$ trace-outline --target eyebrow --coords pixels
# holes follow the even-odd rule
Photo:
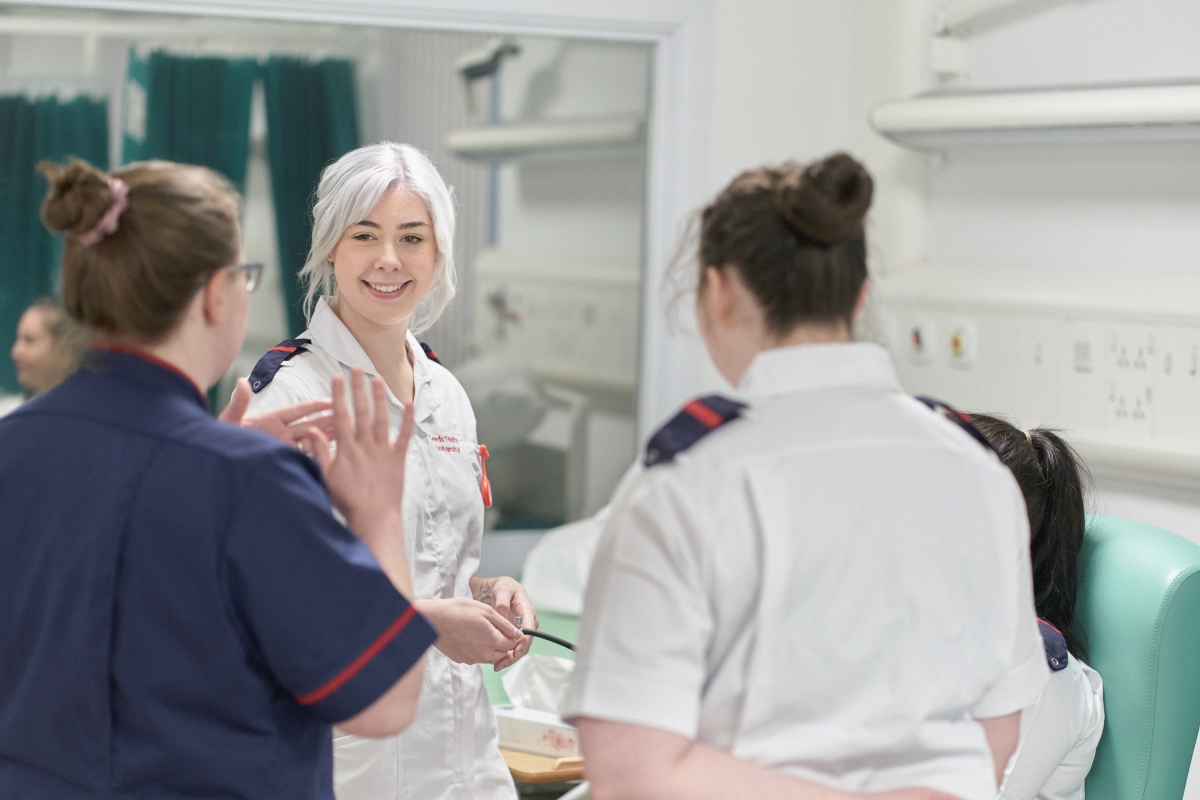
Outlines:
[[[404,230],[428,225],[429,224],[422,221],[414,221],[412,222],[404,223],[397,226],[397,229]],[[379,224],[369,220],[363,220],[356,223],[351,227],[358,226],[363,226],[370,227],[375,229],[382,230],[382,228]]]

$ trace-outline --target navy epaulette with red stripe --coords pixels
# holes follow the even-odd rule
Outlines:
[[[441,363],[435,352],[429,345],[424,342],[418,342],[428,359],[440,365]]]
[[[648,467],[672,461],[677,454],[687,449],[713,430],[740,416],[745,404],[716,395],[711,395],[689,401],[678,414],[652,436],[648,444],[644,464]]]
[[[257,393],[270,384],[283,363],[296,355],[308,351],[304,346],[312,342],[308,339],[293,339],[282,342],[271,348],[259,359],[249,377],[249,381],[253,392]]]
[[[1052,671],[1059,671],[1067,667],[1068,661],[1068,649],[1064,635],[1059,630],[1049,623],[1039,618],[1038,623],[1047,659],[1048,665]]]
[[[916,399],[933,410],[940,412],[947,418],[965,431],[990,451],[997,452],[992,444],[974,424],[970,415],[964,412],[960,412],[947,404],[932,398],[919,395]]]

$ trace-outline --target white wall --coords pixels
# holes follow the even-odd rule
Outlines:
[[[934,163],[930,171],[929,254],[933,263],[971,271],[1011,267],[1048,271],[1099,271],[1122,274],[1131,286],[1155,283],[1157,273],[1200,273],[1200,143],[997,148],[957,151]],[[1200,50],[1193,45],[1200,28],[1200,5],[1184,0],[1094,0],[1060,4],[969,40],[966,83],[971,87],[993,88],[1190,79],[1200,73]],[[1129,477],[1100,475],[1094,504],[1098,511],[1153,522],[1200,542],[1200,498]]]
[[[705,166],[710,192],[717,192],[742,170],[772,161],[809,160],[848,145],[852,123],[855,9],[852,3],[805,0],[794,2],[742,2],[738,0],[717,0],[713,3],[709,157]]]
[[[705,110],[708,134],[706,161],[695,166],[705,177],[706,202],[744,169],[789,160],[807,161],[836,150],[850,148],[853,125],[855,66],[855,4],[822,0],[782,0],[747,3],[736,0],[714,0],[712,8],[708,106]],[[680,324],[692,341],[692,356],[699,366],[693,387],[696,394],[729,390],[705,355],[691,316],[690,298],[682,299],[679,309]],[[656,405],[673,413],[686,397],[669,397]],[[667,314],[666,308],[649,309],[649,313]]]
[[[920,235],[889,224],[905,217],[904,209],[881,220],[878,205],[872,223],[872,258],[885,266],[929,263],[955,270],[1100,271],[1127,278],[1131,288],[1165,283],[1164,272],[1200,272],[1200,144],[1114,145],[965,150],[943,156],[908,155],[868,133],[856,119],[859,144],[877,176],[885,163],[907,177],[881,186],[881,204],[890,185],[910,197],[906,214]],[[1200,48],[1195,47],[1196,31],[1200,31],[1200,6],[1191,0],[1090,0],[1044,4],[1044,10],[972,38],[966,46],[966,73],[958,82],[968,88],[989,89],[1193,79],[1200,74]],[[911,95],[935,84],[930,69],[929,7],[914,1],[894,5],[890,21],[878,1],[861,0],[858,36],[858,115],[883,98]],[[1131,475],[1097,474],[1091,510],[1154,524],[1200,542],[1200,497]],[[1194,759],[1185,798],[1200,798],[1200,775]],[[895,85],[894,76],[917,77],[905,86]],[[978,375],[976,381],[1004,380],[997,375]],[[888,36],[887,25],[905,34]]]
[[[632,274],[639,273],[642,265],[645,170],[644,152],[634,151],[623,155],[510,162],[498,166],[497,246],[511,250],[551,252],[582,255],[590,261],[608,261]],[[650,80],[650,51],[646,45],[527,37],[519,37],[520,53],[506,62],[501,73],[499,120],[517,121],[646,115]]]

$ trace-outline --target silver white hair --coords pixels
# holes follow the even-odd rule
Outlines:
[[[456,293],[456,274],[453,257],[453,241],[456,222],[452,190],[426,156],[411,145],[389,142],[382,142],[352,150],[324,169],[317,190],[317,200],[313,209],[312,246],[300,276],[307,289],[303,307],[309,319],[319,296],[337,297],[333,266],[328,260],[348,227],[366,217],[389,189],[405,189],[423,199],[432,221],[437,251],[432,286],[414,312],[408,328],[416,335],[434,324]]]

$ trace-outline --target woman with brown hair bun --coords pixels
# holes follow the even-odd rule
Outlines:
[[[339,446],[335,457],[306,416],[329,403],[309,403],[257,420],[258,426],[309,446],[322,466],[273,437],[210,417],[204,391],[225,374],[241,346],[256,265],[242,264],[237,195],[227,181],[206,168],[163,162],[132,164],[110,175],[74,160],[41,166],[51,184],[41,215],[50,230],[64,231],[63,294],[67,313],[97,332],[78,373],[0,421],[0,749],[0,796],[10,798],[242,797],[333,800],[331,725],[367,736],[388,736],[406,727],[415,712],[432,627],[404,597],[411,593],[399,493],[412,418],[393,444],[388,435],[382,384],[351,375],[353,416],[344,392],[335,392],[333,422]],[[250,391],[243,385],[229,421],[239,422]],[[348,520],[346,528],[331,514],[330,500]]]
[[[853,157],[839,153],[806,166],[793,164],[749,170],[736,178],[701,214],[696,314],[712,362],[742,396],[737,400],[715,396],[696,399],[649,440],[642,474],[626,482],[612,505],[585,597],[575,671],[563,713],[578,724],[587,775],[595,798],[828,798],[868,792],[994,800],[999,776],[1016,745],[1020,710],[1035,702],[1048,674],[1034,613],[1025,505],[1010,473],[982,443],[902,391],[885,349],[851,340],[868,284],[863,220],[874,192],[871,177]]]

